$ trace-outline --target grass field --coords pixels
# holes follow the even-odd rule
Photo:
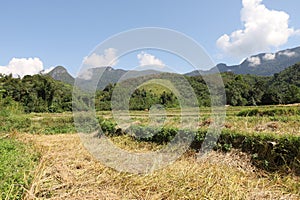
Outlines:
[[[14,139],[6,137],[8,135],[2,135],[0,139],[0,195],[0,199],[21,199],[25,191],[26,193],[26,188],[29,188],[33,177],[33,173],[34,169],[38,162],[39,154],[35,152],[33,147],[29,144],[26,145]]]
[[[298,142],[300,135],[300,120],[299,105],[293,106],[235,107],[228,107],[226,113],[226,120],[223,128],[225,136],[236,137],[241,135],[247,139],[255,138],[252,142],[258,142],[254,149],[264,145],[264,141],[272,142],[273,137],[280,146],[276,150],[284,150],[289,155],[294,153],[294,165],[285,164],[283,168],[270,171],[261,166],[253,161],[255,153],[241,148],[234,143],[224,143],[231,146],[226,151],[222,148],[203,157],[198,156],[197,149],[190,148],[179,160],[165,168],[158,170],[151,174],[134,174],[119,172],[105,166],[92,157],[82,144],[73,125],[72,113],[54,114],[32,114],[21,116],[27,120],[18,120],[23,124],[16,125],[14,129],[5,128],[5,124],[3,121],[2,135],[6,137],[0,140],[0,149],[6,149],[7,143],[12,143],[16,150],[6,150],[7,155],[13,154],[12,159],[24,164],[26,173],[19,171],[14,176],[19,177],[21,173],[25,175],[13,180],[19,183],[15,185],[9,177],[2,178],[2,186],[7,185],[4,191],[1,187],[2,199],[70,199],[300,199],[300,177],[291,166],[298,167],[300,146],[296,146],[292,149],[285,147],[287,141]],[[167,110],[165,118],[157,114],[154,120],[157,124],[151,122],[148,111],[132,111],[130,115],[135,124],[140,126],[155,125],[164,125],[165,127],[176,128],[180,121],[181,112],[177,110]],[[165,144],[148,141],[139,141],[127,135],[112,135],[110,138],[113,143],[125,150],[135,152],[143,152],[156,150],[162,148]],[[212,122],[209,108],[200,108],[200,119],[197,123],[199,128],[205,130]],[[114,119],[110,111],[96,113],[99,117],[105,119],[109,122]],[[21,166],[7,159],[11,156],[0,157],[15,166]],[[13,175],[14,168],[2,164],[2,169],[11,170]],[[11,188],[19,184],[21,189],[12,191]],[[189,111],[184,114],[194,115],[193,111]],[[228,138],[222,139],[228,142]],[[36,157],[30,155],[41,155]]]
[[[239,116],[239,112],[246,111],[257,110],[258,107],[227,107],[226,112],[225,128],[242,132],[246,132],[250,134],[255,132],[260,133],[265,133],[287,135],[300,135],[300,105],[290,106],[291,107],[283,106],[261,106],[258,110],[265,111],[271,111],[263,116]],[[175,127],[179,126],[181,114],[185,115],[197,116],[198,114],[191,111],[181,111],[177,109],[170,109],[166,111],[166,115],[164,123],[159,123],[156,125],[163,125],[169,127]],[[147,125],[150,123],[149,112],[147,111],[132,111],[130,114],[130,121],[134,121],[135,123]],[[207,126],[211,124],[211,110],[208,108],[201,108],[199,116],[199,127]],[[108,119],[113,119],[111,112],[107,111],[97,113],[98,115]],[[287,112],[286,114],[276,114],[276,111],[287,110],[291,109],[296,111],[292,113]],[[195,120],[197,118],[192,118]]]

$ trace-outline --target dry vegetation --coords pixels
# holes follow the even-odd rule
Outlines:
[[[15,137],[22,141],[34,143],[37,149],[43,154],[34,175],[34,179],[30,188],[26,193],[25,199],[136,199],[300,199],[299,192],[299,178],[291,175],[283,176],[276,174],[269,174],[259,170],[252,166],[248,155],[235,151],[226,154],[218,152],[213,152],[203,157],[199,157],[193,152],[189,152],[173,164],[166,168],[147,175],[141,175],[122,173],[118,172],[103,165],[93,158],[85,149],[81,143],[77,134],[40,135],[23,134],[19,134]],[[133,150],[140,148],[139,144],[125,137],[127,148]],[[125,148],[125,143],[120,142],[122,138],[115,138],[114,142],[120,146]],[[157,147],[150,145],[144,149],[149,150]]]

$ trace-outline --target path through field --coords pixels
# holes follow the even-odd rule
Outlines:
[[[134,199],[299,199],[297,195],[289,193],[289,185],[287,185],[287,179],[291,180],[293,177],[277,178],[272,178],[257,170],[252,166],[247,155],[236,152],[225,154],[213,152],[205,158],[196,159],[194,155],[186,155],[172,165],[149,175],[137,175],[118,172],[112,169],[106,167],[93,158],[83,147],[77,134],[41,135],[19,134],[18,139],[28,142],[33,142],[37,148],[42,154],[41,161],[36,170],[32,186],[25,196],[25,199]]]

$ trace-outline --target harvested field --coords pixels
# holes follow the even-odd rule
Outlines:
[[[25,195],[25,199],[300,199],[299,192],[300,185],[298,177],[288,175],[284,176],[277,174],[269,174],[257,169],[251,164],[249,155],[234,150],[229,153],[212,152],[208,155],[198,158],[197,154],[191,151],[187,153],[169,167],[156,171],[152,174],[142,175],[124,173],[118,172],[101,164],[90,155],[85,149],[81,143],[77,134],[38,135],[24,134],[17,134],[16,137],[21,141],[33,143],[42,156],[34,175],[34,179],[30,188]],[[130,143],[130,149],[135,149],[134,143]]]

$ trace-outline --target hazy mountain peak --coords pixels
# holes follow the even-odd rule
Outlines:
[[[221,63],[207,71],[202,72],[205,74],[217,73],[216,68],[221,72],[232,72],[236,74],[251,74],[265,76],[269,76],[282,71],[288,67],[297,63],[300,62],[300,47],[295,47],[297,48],[293,48],[279,51],[275,53],[262,53],[250,56],[242,61],[241,64],[237,65],[228,66],[223,63]],[[185,74],[191,76],[196,76],[200,74],[196,71]]]
[[[73,84],[74,82],[74,78],[68,73],[67,69],[62,66],[58,66],[56,67],[48,73],[46,74],[52,77],[53,79],[61,81],[69,84]]]

